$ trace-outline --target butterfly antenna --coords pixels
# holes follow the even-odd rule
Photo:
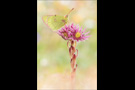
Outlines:
[[[67,13],[68,14],[64,17],[67,18],[69,13],[73,10],[75,9],[73,8]]]

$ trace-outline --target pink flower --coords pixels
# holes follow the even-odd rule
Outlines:
[[[71,30],[72,34],[72,40],[76,40],[78,43],[78,41],[82,41],[87,40],[90,36],[91,35],[87,36],[86,35],[90,32],[84,33],[85,29],[82,31],[82,26],[81,28],[77,25],[73,25],[72,23],[72,32]]]
[[[71,33],[69,28],[66,24],[64,28],[63,27],[59,30],[58,31],[57,33],[64,39],[67,40],[71,37]]]
[[[91,36],[86,36],[89,32],[85,33],[84,34],[85,28],[82,32],[82,27],[81,29],[78,25],[74,25],[72,22],[72,24],[67,26],[68,25],[66,25],[59,30],[58,31],[57,33],[64,39],[67,40],[73,40],[76,41],[74,40],[78,41],[76,42],[86,40],[89,39],[87,38]]]

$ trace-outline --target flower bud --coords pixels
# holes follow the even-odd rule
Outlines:
[[[72,57],[73,55],[76,51],[75,47],[73,46],[71,46],[72,52]]]
[[[69,51],[70,58],[72,58],[72,46],[71,48],[70,46]]]
[[[76,55],[74,54],[71,60],[71,64],[72,70],[75,68],[76,62]]]
[[[74,46],[74,41],[71,41],[71,45]]]

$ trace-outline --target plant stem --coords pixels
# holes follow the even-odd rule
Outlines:
[[[69,42],[68,40],[67,45],[69,49],[69,53],[71,61],[70,62],[72,71],[71,72],[71,88],[74,89],[75,85],[75,78],[77,66],[76,61],[76,59],[78,55],[78,50],[76,48],[76,41],[74,41],[70,40]],[[77,56],[75,53],[77,50]],[[69,43],[70,42],[70,46],[69,48]]]

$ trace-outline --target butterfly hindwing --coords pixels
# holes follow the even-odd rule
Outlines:
[[[43,21],[54,31],[58,30],[60,28],[66,24],[67,24],[68,18],[66,18],[63,16],[53,15],[55,16],[45,16],[43,17]]]
[[[44,23],[51,29],[54,31],[58,30],[59,29],[65,25],[66,23],[67,25],[68,20],[68,16],[71,11],[75,9],[73,7],[65,16],[53,15],[47,15],[42,17],[44,18],[42,18]]]
[[[45,23],[47,24],[47,21],[49,16],[43,16],[43,18],[42,18]]]

